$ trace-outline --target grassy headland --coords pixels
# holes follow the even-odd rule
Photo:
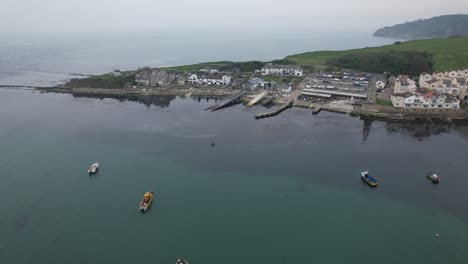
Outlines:
[[[79,78],[71,80],[67,85],[68,87],[73,88],[85,88],[83,87],[93,88],[119,89],[123,88],[127,85],[131,85],[135,82],[135,77],[136,71],[125,71],[127,72],[122,72],[120,76],[114,76],[114,74],[110,73],[99,75],[93,76],[86,78],[81,79]]]
[[[193,72],[198,71],[202,69],[209,68],[213,68],[218,69],[221,71],[228,71],[238,69],[242,72],[253,72],[262,68],[268,62],[256,61],[239,62],[227,61],[221,61],[217,62],[210,62],[188,65],[170,67],[164,68],[167,70],[173,70],[181,72]],[[277,60],[271,61],[271,63],[280,64],[295,64],[295,62],[293,61],[283,59],[281,60]]]
[[[324,51],[310,52],[288,56],[285,59],[293,61],[302,66],[330,66],[330,62],[344,56],[361,55],[374,55],[378,56],[390,52],[399,52],[410,51],[424,53],[431,56],[432,67],[434,71],[443,71],[464,68],[468,68],[468,37],[454,37],[443,39],[434,39],[407,41],[402,43],[376,47],[357,49],[338,51]]]

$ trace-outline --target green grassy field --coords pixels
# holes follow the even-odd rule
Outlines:
[[[376,102],[378,105],[387,106],[393,106],[391,101],[386,100],[379,98],[377,98]]]
[[[322,66],[326,65],[326,61],[331,58],[335,58],[345,55],[377,52],[400,51],[414,51],[427,52],[433,55],[433,66],[435,71],[441,71],[464,68],[468,68],[468,37],[456,37],[454,38],[440,39],[418,40],[404,42],[401,44],[395,44],[378,47],[375,47],[340,51],[324,51],[310,52],[288,56],[285,59],[293,61],[301,65],[307,66],[309,65]]]

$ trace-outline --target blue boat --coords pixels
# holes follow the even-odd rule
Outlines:
[[[364,181],[369,185],[372,187],[377,187],[378,185],[378,181],[370,175],[368,171],[365,171],[361,173],[361,177],[363,181]]]

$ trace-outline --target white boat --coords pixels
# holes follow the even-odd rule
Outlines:
[[[176,264],[190,264],[188,262],[181,257],[179,259],[178,257]]]
[[[430,172],[428,172],[426,176],[435,184],[438,184],[440,180],[440,178],[437,174]]]
[[[99,168],[99,164],[97,162],[93,164],[89,167],[88,172],[89,174],[93,174],[97,172]]]

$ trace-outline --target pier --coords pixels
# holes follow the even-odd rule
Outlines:
[[[223,100],[217,104],[209,107],[210,108],[204,109],[207,110],[216,111],[229,106],[232,105],[237,102],[238,99],[250,92],[250,90],[244,90],[234,94]]]
[[[279,108],[271,112],[264,113],[255,115],[255,119],[261,119],[270,117],[275,116],[279,114],[289,108],[292,107],[293,103],[292,99],[291,101],[285,104]]]
[[[260,101],[262,99],[268,94],[268,91],[265,91],[263,92],[258,95],[247,104],[247,107],[250,107],[254,105]]]

